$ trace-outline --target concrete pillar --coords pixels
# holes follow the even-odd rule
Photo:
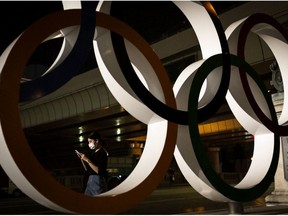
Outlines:
[[[285,173],[284,169],[285,169],[287,165],[284,164],[283,155],[284,154],[287,158],[287,152],[283,152],[283,149],[282,144],[280,146],[280,153],[278,167],[275,175],[274,182],[274,190],[271,194],[266,197],[265,198],[266,204],[269,205],[273,205],[282,204],[280,205],[286,204],[287,206],[288,202],[288,186],[287,175],[285,179]],[[282,143],[285,145],[287,145],[287,142]],[[283,137],[286,139],[287,139],[287,137]]]
[[[216,173],[220,173],[221,172],[220,161],[220,148],[218,147],[209,147],[208,150],[207,155],[208,153],[208,160],[209,160],[211,165],[214,169]]]

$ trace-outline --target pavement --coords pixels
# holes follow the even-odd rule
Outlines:
[[[248,215],[288,215],[288,205],[280,204],[267,204],[265,201],[265,197],[273,191],[273,184],[266,193],[261,197],[255,201],[242,204],[236,203],[231,204],[219,205],[204,198],[192,190],[190,186],[174,187],[165,187],[154,191],[148,199],[137,206],[136,211],[132,209],[128,213],[132,215],[141,215],[154,214],[175,215],[175,212],[181,212],[180,215],[241,215],[239,214]],[[61,213],[53,211],[44,207],[25,197],[20,198],[2,197],[0,204],[0,215],[5,214],[17,214],[21,211],[21,215],[26,214],[32,215],[39,214],[53,214],[62,215]],[[148,211],[147,208],[152,210],[157,208],[157,211]],[[184,211],[178,211],[178,207]],[[169,207],[173,207],[174,212]],[[195,205],[191,205],[192,201]],[[127,212],[123,214],[127,215]]]
[[[208,211],[198,212],[197,213],[193,212],[193,215],[238,215],[242,214],[249,215],[287,215],[288,213],[288,205],[282,205],[278,204],[280,205],[273,205],[253,206],[244,206],[242,209],[234,210],[230,208],[224,209],[220,209]],[[191,216],[191,212],[186,214],[190,214]]]

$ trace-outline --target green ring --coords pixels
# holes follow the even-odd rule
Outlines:
[[[254,200],[261,196],[268,188],[274,179],[274,176],[277,168],[279,155],[279,150],[280,146],[279,141],[279,135],[274,134],[274,151],[272,160],[268,171],[260,183],[248,189],[243,189],[235,188],[224,181],[219,176],[214,170],[209,163],[203,147],[198,128],[198,119],[197,115],[198,109],[198,99],[201,88],[204,81],[211,71],[216,68],[222,66],[223,59],[224,55],[229,55],[230,59],[232,65],[242,68],[250,75],[260,88],[266,100],[274,123],[278,124],[276,113],[273,105],[272,100],[265,87],[264,84],[251,66],[246,62],[237,56],[230,54],[219,54],[211,57],[204,62],[198,70],[194,78],[190,89],[188,106],[189,128],[190,136],[197,160],[202,170],[206,177],[216,190],[229,199],[240,202],[245,202]]]

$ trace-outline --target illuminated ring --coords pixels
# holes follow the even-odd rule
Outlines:
[[[255,132],[255,147],[252,163],[246,175],[242,181],[234,187],[229,185],[219,177],[217,173],[213,169],[207,162],[207,157],[203,146],[201,140],[198,128],[197,115],[196,115],[198,108],[198,98],[202,83],[213,68],[221,67],[222,55],[217,55],[207,59],[200,68],[195,76],[190,90],[189,99],[189,126],[190,136],[193,146],[193,150],[199,164],[198,171],[199,175],[198,177],[202,180],[201,184],[202,188],[196,190],[209,190],[213,193],[215,193],[214,200],[223,201],[223,198],[217,193],[221,194],[229,200],[243,202],[251,201],[262,195],[270,185],[273,180],[277,168],[279,153],[279,136],[272,133],[263,126],[259,126]],[[239,67],[246,71],[252,79],[256,82],[265,98],[272,117],[273,122],[277,122],[277,118],[272,101],[263,84],[257,74],[250,65],[237,56],[230,55],[231,65]],[[230,75],[233,76],[237,75],[235,71]],[[261,139],[262,143],[256,143]],[[266,155],[262,154],[266,151]],[[266,161],[262,161],[264,157]]]
[[[262,24],[264,23],[270,25],[275,28],[264,29],[262,25],[259,31],[252,30],[263,39],[271,49],[277,60],[279,67],[281,71],[285,71],[288,69],[287,64],[287,55],[288,45],[287,47],[288,36],[284,29],[276,20],[269,16],[264,14],[253,14],[244,21],[239,33],[238,38],[238,44],[236,52],[239,57],[244,58],[244,52],[245,44],[249,31],[256,25],[260,23]],[[272,123],[270,119],[263,112],[255,100],[250,88],[245,72],[240,70],[241,79],[245,94],[252,108],[257,116],[263,124],[273,132],[283,136],[288,136],[288,126],[278,125],[278,121]],[[287,102],[288,98],[287,93],[288,92],[287,85],[284,85],[284,103],[282,112],[281,116],[279,120],[280,123],[286,123],[288,120],[288,107]],[[283,83],[287,83],[288,79],[287,75],[285,73],[281,73],[283,81]]]
[[[198,121],[199,123],[203,122],[207,120],[214,114],[215,114],[222,105],[225,99],[225,96],[227,92],[229,84],[231,70],[230,65],[231,67],[229,55],[229,47],[227,42],[226,37],[221,21],[220,21],[218,16],[210,2],[201,2],[209,14],[210,17],[215,27],[221,44],[222,52],[225,55],[222,55],[223,59],[222,60],[223,64],[222,65],[222,74],[221,81],[219,85],[219,87],[214,97],[209,103],[209,104],[203,107],[198,109]]]
[[[147,64],[144,65],[152,64],[153,69],[157,77],[150,79],[146,75],[147,73],[143,65],[137,63],[136,59],[134,55],[128,56],[127,50],[131,50],[133,48],[127,49],[123,38],[116,33],[112,32],[111,33],[112,50],[114,51],[116,60],[115,65],[119,65],[120,69],[124,76],[124,78],[128,83],[129,86],[125,88],[128,89],[130,86],[134,92],[130,94],[136,94],[139,99],[155,113],[165,119],[178,123],[187,124],[188,113],[180,110],[175,109],[176,105],[172,107],[162,102],[165,102],[163,96],[157,93],[157,88],[155,88],[153,83],[153,79],[162,80],[162,85],[164,84],[168,87],[167,89],[173,98],[174,98],[172,89],[172,85],[170,81],[167,73],[164,67],[158,68],[153,67],[153,63],[157,60],[157,63],[161,64],[157,56],[152,52],[149,53],[154,57],[149,59]],[[145,80],[140,80],[138,76],[130,62],[134,63],[132,62],[136,62],[136,69],[138,66],[140,72]],[[114,11],[118,9],[113,2],[110,6],[112,11],[110,13],[113,17]],[[116,73],[116,71],[109,69],[110,73]],[[146,46],[150,48],[149,44],[145,42]],[[147,60],[150,55],[145,55]],[[108,6],[108,2],[104,4]],[[116,94],[116,98],[118,98],[118,94]],[[165,86],[160,87],[164,89]],[[152,91],[154,95],[149,92]],[[133,58],[132,61],[129,58]],[[110,38],[107,37],[108,41]],[[99,10],[101,11],[101,7]],[[153,76],[152,74],[149,76]]]
[[[111,42],[110,34],[111,32],[105,29],[99,28],[98,25],[96,29],[97,33],[97,36],[94,43],[94,50],[97,63],[104,80],[107,84],[107,86],[117,100],[125,109],[142,122],[149,124],[151,116],[156,114],[149,109],[148,109],[146,104],[144,105],[138,98],[134,96],[135,94],[131,89],[124,76],[123,77],[115,57],[114,48]],[[129,28],[126,24],[118,22],[119,28],[113,26],[111,27],[112,31],[122,36],[127,39],[126,44],[128,50],[134,54],[130,56],[132,64],[138,72],[138,74],[149,88],[151,87],[153,92],[160,98],[166,102],[171,107],[176,107],[176,103],[172,89],[171,83],[168,78],[166,71],[155,53],[146,41],[135,31],[131,31],[124,36],[121,32],[122,29]],[[141,69],[145,68],[145,74],[141,75]],[[110,2],[103,2],[106,4],[110,4]],[[163,89],[162,93],[159,89]],[[105,51],[109,49],[109,52]],[[105,4],[102,9],[106,6]],[[148,113],[144,115],[147,111]]]
[[[108,192],[95,197],[90,197],[73,191],[58,182],[41,166],[31,150],[25,138],[21,124],[18,107],[19,85],[21,77],[21,73],[33,52],[40,43],[49,35],[60,29],[80,24],[81,10],[68,10],[55,13],[47,16],[30,26],[15,42],[14,46],[10,46],[2,55],[0,61],[4,65],[1,65],[0,91],[0,120],[1,124],[0,137],[0,143],[1,147],[0,156],[1,165],[7,174],[16,185],[26,194],[33,199],[41,204],[57,211],[70,213],[93,214],[110,214],[123,212],[142,200],[154,190],[162,180],[170,164],[172,158],[176,140],[177,126],[171,122],[161,121],[156,117],[149,127],[147,137],[147,143],[152,142],[152,145],[145,146],[143,157],[131,175],[136,176],[127,188],[118,187]],[[118,28],[120,23],[116,20],[106,15],[97,13],[96,18],[97,24],[106,28]],[[121,30],[123,34],[130,33],[130,28],[126,27]],[[160,141],[156,146],[154,140]],[[150,157],[149,153],[157,157]],[[173,98],[168,100],[173,102]],[[124,182],[129,182],[127,178]],[[14,63],[17,58],[17,64]],[[25,51],[24,53],[18,50]]]
[[[203,89],[201,97],[198,104],[198,107],[205,107],[197,111],[200,112],[200,118],[199,123],[209,118],[214,112],[210,109],[217,111],[220,104],[222,105],[222,100],[221,96],[220,99],[213,95],[213,100],[218,100],[218,105],[212,101],[208,104],[212,106],[207,106],[206,97],[205,93],[216,92],[225,96],[228,88],[226,78],[229,83],[230,73],[230,64],[229,51],[225,36],[223,36],[224,32],[218,17],[210,3],[202,3],[212,19],[214,26],[207,29],[212,29],[215,25],[221,44],[222,53],[223,53],[221,61],[223,66],[222,71],[222,75],[220,69],[210,74],[214,76],[207,85],[209,84],[209,89]],[[190,185],[203,196],[211,200],[224,201],[228,201],[228,199],[207,185],[198,175],[200,168],[193,150],[191,141],[187,138],[189,126],[179,125],[178,128],[177,145],[175,149],[174,155],[179,168]],[[182,109],[187,110],[188,104],[188,99],[189,91],[195,72],[205,60],[201,60],[192,64],[185,68],[176,81],[173,88],[177,101],[178,109]],[[187,6],[183,5],[182,10],[186,11],[186,16],[189,17],[190,22],[193,22],[192,26],[199,26],[194,33],[199,34],[198,37],[202,42],[201,50],[204,50],[204,58],[207,58],[214,53],[205,54],[207,50],[211,51],[217,43],[207,45],[207,41],[210,41],[210,36],[214,34],[207,34],[201,35],[198,33],[202,31],[203,20],[200,22],[196,19],[191,18],[191,14],[196,14],[195,11],[189,11]],[[221,83],[218,87],[218,78],[221,77]],[[221,50],[219,50],[213,54],[218,54]],[[206,119],[204,114],[208,114]],[[209,26],[206,23],[205,26]],[[180,4],[185,4],[181,2]]]
[[[42,97],[56,90],[67,82],[76,75],[77,75],[83,66],[86,61],[89,54],[88,50],[92,47],[92,41],[94,36],[95,24],[95,11],[97,2],[93,1],[81,1],[82,9],[80,30],[76,41],[72,49],[69,53],[67,57],[64,54],[63,57],[66,57],[60,65],[56,65],[62,59],[59,59],[54,63],[56,67],[52,71],[46,72],[47,74],[34,80],[21,83],[20,90],[19,101],[22,102],[38,99],[36,98]],[[66,36],[70,38],[70,35]]]
[[[169,149],[169,153],[173,152],[176,141],[177,125],[158,116],[153,112],[144,104],[135,97],[125,79],[116,80],[122,75],[120,74],[114,56],[112,44],[110,38],[110,30],[120,35],[126,39],[126,43],[127,49],[134,53],[130,56],[135,60],[131,62],[136,64],[135,68],[138,66],[136,61],[141,62],[141,66],[146,68],[146,76],[147,85],[152,85],[159,95],[159,97],[163,97],[166,103],[171,107],[176,107],[175,99],[169,82],[165,82],[165,79],[158,79],[157,76],[162,78],[166,75],[163,66],[151,48],[141,36],[124,23],[116,20],[107,14],[106,20],[112,19],[114,22],[111,21],[106,27],[99,24],[97,19],[96,36],[94,43],[94,50],[99,69],[105,82],[112,93],[119,103],[131,114],[139,120],[148,125],[148,132],[144,150],[141,156],[141,160],[138,162],[136,167],[130,175],[122,183],[112,190],[104,194],[111,195],[119,191],[130,190],[132,185],[139,184],[143,185],[143,181],[150,180],[145,178],[150,171],[155,166],[153,171],[154,181],[160,183],[169,167],[173,154],[164,156],[162,153],[165,139],[165,148]],[[165,124],[169,125],[173,134],[166,133]],[[151,191],[143,192],[148,189],[142,189],[141,193],[148,195]],[[162,167],[158,172],[154,172],[159,165]],[[111,67],[115,74],[110,73]],[[141,76],[140,71],[138,69],[140,77]],[[161,163],[160,160],[166,161]],[[171,137],[163,137],[163,135]],[[154,74],[154,69],[157,75]],[[154,143],[157,139],[157,144]],[[159,154],[162,157],[159,159]],[[171,143],[169,139],[173,140]],[[104,29],[99,27],[104,27]]]
[[[108,48],[114,51],[119,67],[116,71],[120,70],[129,84],[133,91],[139,98],[144,103],[157,114],[170,121],[180,124],[188,124],[187,107],[185,111],[180,110],[176,110],[168,106],[150,92],[138,77],[138,76],[130,62],[131,55],[127,52],[126,46],[123,38],[112,32],[111,35],[112,46]],[[192,25],[200,31],[195,31],[201,40],[200,45],[203,49],[204,56],[208,56],[220,52],[222,48],[224,53],[229,53],[228,46],[225,35],[220,22],[215,13],[210,13],[210,17],[204,7],[194,2],[174,2],[187,17]],[[199,109],[200,115],[203,121],[216,112],[221,105],[228,88],[229,83],[230,69],[229,59],[228,58],[224,60],[223,74],[220,75],[219,86],[215,91],[216,93],[207,106],[207,104]],[[213,29],[213,24],[217,25],[217,31],[213,31],[209,37],[213,38],[213,34],[216,38],[220,37],[221,41],[215,40],[209,40],[208,44],[210,44],[208,52],[207,41],[202,40],[208,36],[206,34],[203,38],[202,28],[195,20],[195,14],[199,15],[200,12],[204,17],[205,23]],[[163,74],[157,78],[165,81],[162,83],[170,83],[166,73]],[[111,63],[106,63],[108,69],[113,74],[116,67],[112,68],[107,65]],[[111,14],[113,15],[113,11],[118,9],[113,7],[113,3],[112,2],[111,7]],[[207,3],[205,5],[208,11],[210,5]],[[214,78],[210,78],[213,82],[217,82]],[[210,18],[213,16],[213,23]],[[212,42],[216,43],[212,47]],[[106,11],[108,7],[104,9]],[[99,10],[101,11],[101,6]],[[145,71],[144,67],[143,71]],[[116,96],[117,92],[115,92]]]

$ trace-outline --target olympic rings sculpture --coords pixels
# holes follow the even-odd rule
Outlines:
[[[10,45],[0,57],[0,121],[1,125],[0,136],[0,159],[1,165],[10,178],[23,192],[42,205],[60,212],[88,214],[111,214],[125,211],[145,198],[158,186],[166,172],[174,155],[181,171],[192,187],[202,195],[211,200],[224,202],[235,201],[243,202],[254,200],[264,193],[273,180],[279,156],[280,136],[287,135],[286,128],[288,107],[285,93],[283,109],[278,121],[271,99],[259,77],[249,64],[245,62],[243,49],[248,32],[252,31],[264,40],[271,49],[282,71],[287,70],[287,34],[273,18],[263,14],[256,14],[233,24],[224,31],[216,13],[209,2],[202,3],[183,1],[174,2],[188,19],[197,36],[204,59],[193,63],[183,70],[173,86],[162,64],[147,42],[129,26],[113,17],[114,9],[112,2],[99,2],[96,8],[96,3],[87,1],[71,6],[69,2],[63,1],[64,10],[44,17],[33,24]],[[118,101],[128,112],[148,126],[146,144],[140,161],[126,180],[114,189],[94,197],[89,197],[71,190],[63,186],[47,173],[34,156],[25,138],[21,125],[18,108],[19,100],[32,99],[24,95],[19,97],[19,89],[22,92],[33,91],[33,99],[37,94],[33,89],[33,82],[20,86],[21,74],[30,57],[39,44],[59,29],[64,34],[64,41],[73,38],[71,46],[64,43],[61,52],[53,65],[44,77],[40,88],[44,85],[42,94],[48,94],[72,78],[75,74],[62,79],[52,87],[43,83],[49,79],[54,80],[56,75],[74,68],[72,64],[82,45],[85,49],[93,44],[96,60],[104,80],[112,93]],[[231,110],[243,127],[255,137],[253,160],[249,169],[243,180],[234,186],[226,184],[207,163],[197,125],[214,114],[224,100],[227,100]],[[282,73],[283,83],[288,79],[286,74]],[[85,51],[83,57],[80,61],[85,60]]]

